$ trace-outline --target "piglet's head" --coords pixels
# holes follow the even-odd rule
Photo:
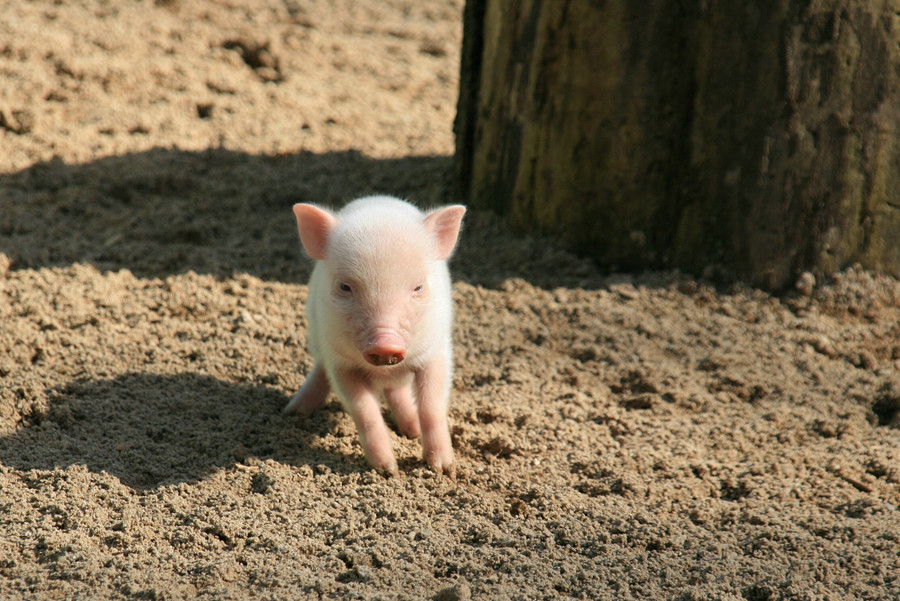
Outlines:
[[[357,360],[370,366],[387,367],[398,365],[406,360],[409,352],[426,343],[430,315],[437,311],[449,311],[449,300],[435,297],[448,295],[447,290],[434,290],[441,277],[447,278],[444,263],[452,253],[456,244],[465,207],[458,205],[443,207],[424,214],[410,204],[388,197],[370,197],[355,201],[336,214],[309,204],[295,204],[294,210],[302,243],[308,254],[323,263],[328,275],[327,314],[329,333],[343,356],[354,355]]]

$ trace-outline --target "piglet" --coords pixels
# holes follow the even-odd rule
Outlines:
[[[286,407],[284,412],[308,416],[322,405],[332,388],[356,424],[365,456],[371,466],[385,474],[396,474],[397,464],[380,407],[381,399],[388,403],[400,432],[413,439],[422,434],[423,460],[438,473],[454,474],[454,457],[447,420],[452,364],[452,308],[450,279],[447,262],[455,247],[466,207],[457,204],[423,213],[407,202],[388,196],[370,196],[353,201],[336,214],[308,203],[293,206],[302,245],[316,262],[309,284],[307,311],[309,319],[308,344],[315,363],[305,382]]]

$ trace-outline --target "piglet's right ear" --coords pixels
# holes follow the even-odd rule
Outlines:
[[[293,209],[297,222],[298,229],[302,244],[311,258],[316,259],[324,259],[328,238],[336,223],[336,218],[329,212],[309,204],[295,204]]]

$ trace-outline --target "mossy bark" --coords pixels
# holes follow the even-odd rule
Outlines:
[[[900,276],[900,2],[855,0],[807,1],[789,0],[680,2],[609,0],[471,0],[467,3],[461,92],[457,124],[457,175],[470,204],[502,212],[520,229],[559,236],[575,249],[614,269],[680,268],[697,273],[713,270],[769,288],[785,287],[802,270],[832,272],[854,262]]]

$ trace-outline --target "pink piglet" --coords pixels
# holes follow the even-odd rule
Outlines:
[[[438,473],[454,474],[454,457],[448,426],[448,407],[452,367],[452,306],[450,278],[447,263],[456,245],[466,207],[456,204],[423,213],[411,204],[389,196],[370,196],[353,201],[336,213],[306,203],[293,206],[303,247],[316,262],[309,284],[307,311],[309,319],[308,344],[315,363],[305,382],[286,407],[284,412],[308,416],[323,404],[333,389],[356,424],[365,456],[371,466],[385,474],[396,474],[397,466],[388,431],[381,414],[381,401],[388,403],[401,433],[411,438],[422,437],[423,460]]]

